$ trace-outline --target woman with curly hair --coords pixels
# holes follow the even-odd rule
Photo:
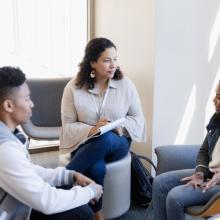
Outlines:
[[[62,126],[60,138],[61,144],[61,152],[67,153],[71,153],[71,160],[67,167],[69,169],[79,171],[85,174],[99,184],[103,185],[106,168],[106,163],[121,159],[127,155],[132,140],[139,141],[146,141],[146,134],[145,123],[140,101],[138,94],[134,85],[128,78],[124,76],[117,64],[117,55],[116,46],[109,40],[105,38],[95,38],[88,43],[85,50],[85,54],[83,59],[79,66],[80,68],[76,78],[73,78],[65,87],[61,106],[62,122]],[[89,139],[88,138],[94,135],[100,127],[121,118],[125,118],[123,125],[98,137]],[[94,219],[104,219],[101,212],[102,204],[102,198],[98,201],[94,202],[91,206],[94,212]]]

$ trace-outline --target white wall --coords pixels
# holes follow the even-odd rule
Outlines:
[[[95,37],[106,37],[112,40],[116,45],[118,49],[118,58],[121,69],[130,77],[135,84],[140,95],[147,124],[148,131],[147,134],[148,139],[147,144],[142,144],[134,143],[134,150],[139,153],[151,156],[152,121],[153,95],[153,82],[154,60],[154,17],[155,9],[154,0],[140,0],[136,1],[132,0],[97,0],[92,2],[95,3]]]
[[[216,82],[220,77],[219,65],[220,63],[220,43],[219,38],[220,28],[220,14],[219,10],[220,4],[220,0],[140,0],[136,1],[130,0],[95,0],[95,37],[101,36],[110,38],[118,47],[120,65],[129,77],[134,81],[140,94],[148,127],[148,140],[147,145],[143,144],[139,145],[135,143],[135,150],[140,153],[151,155],[151,150],[159,145],[170,144],[194,144],[201,143],[205,134],[205,126],[209,118],[213,112],[212,103],[212,99]]]
[[[220,0],[214,0],[157,0],[156,5],[156,40],[155,61],[153,123],[153,136],[152,138],[153,148],[159,145],[170,144],[197,144],[202,142],[205,134],[205,126],[214,109],[212,107],[212,97],[214,94],[214,88],[220,77],[219,66],[220,62]]]

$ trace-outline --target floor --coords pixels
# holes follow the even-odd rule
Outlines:
[[[120,217],[115,219],[116,220],[143,220],[145,211],[147,209],[139,207],[138,207],[133,204],[131,204],[131,206],[128,212],[124,214],[124,215]]]

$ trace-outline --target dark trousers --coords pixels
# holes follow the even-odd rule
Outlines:
[[[105,173],[106,173],[106,163],[119,160],[126,156],[128,152],[131,141],[131,139],[124,136],[119,136],[113,132],[108,132],[98,137],[94,138],[83,144],[75,151],[71,154],[72,158],[70,162],[66,167],[68,169],[77,171],[84,174],[92,179],[97,183],[103,186]],[[100,200],[91,206],[94,212],[101,210],[102,206],[102,197]]]
[[[91,209],[88,205],[84,205],[64,212],[48,215],[46,215],[35,210],[32,210],[30,220],[93,220],[93,213]],[[63,202],[65,202],[64,200]]]

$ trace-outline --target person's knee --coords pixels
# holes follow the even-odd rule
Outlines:
[[[105,153],[110,151],[115,144],[115,134],[112,132],[108,132],[104,134],[97,138],[93,139],[91,143],[92,143],[91,148],[89,148],[93,151],[97,152],[99,154],[105,154]]]
[[[163,175],[159,175],[155,177],[153,181],[153,191],[158,192],[164,191],[163,190],[164,182],[165,180]]]
[[[113,132],[108,132],[106,133],[101,136],[100,135],[100,139],[103,143],[110,144],[108,143],[113,143],[117,137],[117,135]]]
[[[104,161],[99,161],[94,164],[86,171],[86,175],[87,175],[94,180],[100,184],[102,184],[102,182],[103,182],[106,171],[106,166]]]
[[[166,208],[169,213],[169,210],[172,210],[170,211],[178,209],[183,206],[182,205],[181,199],[182,199],[178,190],[179,187],[176,187],[171,190],[169,192],[166,199]]]
[[[167,193],[173,188],[179,185],[179,180],[177,181],[178,177],[177,179],[176,176],[172,173],[174,172],[165,172],[167,173],[163,173],[155,177],[154,181],[153,182],[153,188],[156,188],[156,190],[159,190],[163,192]]]

